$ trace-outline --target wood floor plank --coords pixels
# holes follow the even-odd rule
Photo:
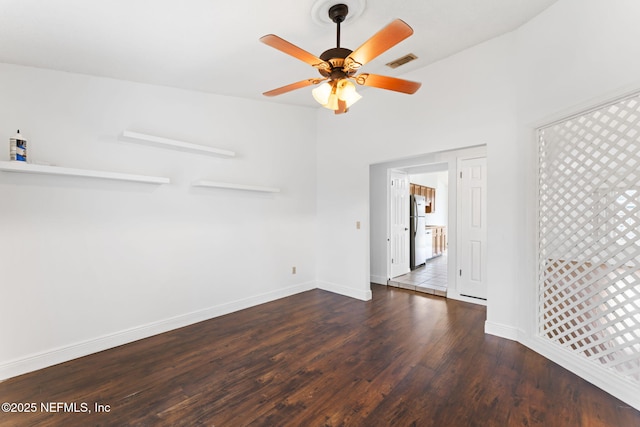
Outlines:
[[[484,334],[485,307],[383,286],[372,286],[373,300],[364,302],[318,290],[307,292],[200,323],[1,382],[0,395],[5,402],[72,402],[89,404],[93,413],[64,412],[0,413],[0,426],[254,426],[562,426],[640,426],[640,413],[518,343]],[[95,402],[111,406],[109,412],[97,413],[93,410]]]

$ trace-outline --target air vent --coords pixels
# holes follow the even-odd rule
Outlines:
[[[397,68],[403,65],[416,59],[418,59],[416,55],[410,53],[404,56],[386,64],[388,66],[393,69]]]

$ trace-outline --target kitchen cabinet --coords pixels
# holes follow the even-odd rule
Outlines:
[[[426,192],[426,203],[425,212],[427,213],[431,213],[435,212],[435,189],[430,187],[426,187],[427,191]]]
[[[446,227],[442,226],[427,226],[427,228],[432,230],[432,257],[438,256],[443,254],[447,247]]]
[[[431,187],[423,186],[418,184],[410,183],[410,195],[419,195],[425,197],[425,213],[435,213],[435,199],[436,189]]]

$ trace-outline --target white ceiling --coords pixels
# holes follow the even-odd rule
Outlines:
[[[322,19],[329,6],[341,2],[350,5],[352,12],[342,27],[342,47],[354,49],[395,18],[403,19],[415,30],[413,35],[362,68],[366,72],[395,76],[420,68],[474,45],[515,29],[558,0],[243,0],[0,0],[0,62],[26,65],[263,100],[262,92],[318,75],[312,67],[259,42],[260,36],[273,33],[318,56],[325,50],[335,46],[335,24],[322,21],[311,12],[318,9]],[[300,105],[316,106],[307,88],[267,100]],[[408,53],[415,53],[419,59],[395,70],[383,65]]]

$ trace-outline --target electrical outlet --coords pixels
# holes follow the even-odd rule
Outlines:
[[[292,268],[292,274],[296,274],[296,268],[294,265]]]
[[[356,229],[360,229],[361,228],[361,224],[360,221],[357,221],[356,224]]]

